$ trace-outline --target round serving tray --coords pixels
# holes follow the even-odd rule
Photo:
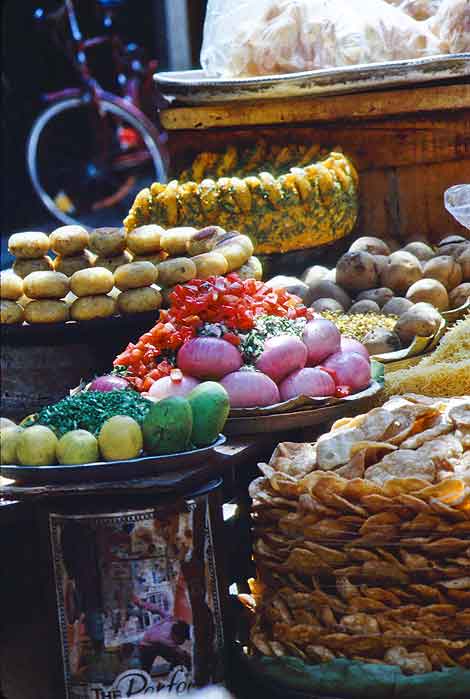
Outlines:
[[[287,431],[317,425],[352,413],[361,410],[366,410],[370,402],[374,400],[383,387],[381,383],[373,380],[367,389],[342,399],[322,399],[302,398],[279,405],[277,411],[273,408],[257,408],[231,412],[225,426],[225,432],[229,435],[251,434],[269,432]],[[291,403],[297,403],[297,407],[290,410],[284,408]],[[237,413],[245,414],[237,417]]]
[[[55,484],[65,484],[73,482],[105,482],[127,480],[143,477],[149,477],[164,473],[171,473],[202,464],[211,456],[215,449],[226,442],[225,436],[220,434],[217,440],[210,446],[189,451],[160,456],[148,456],[122,461],[99,462],[79,465],[24,466],[16,465],[1,465],[0,474],[4,477],[25,485],[36,486]]]

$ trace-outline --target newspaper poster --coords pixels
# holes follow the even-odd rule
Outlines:
[[[223,637],[218,586],[215,568],[207,496],[186,503],[184,510],[156,509],[98,515],[50,515],[50,524],[67,699],[122,699],[139,695],[152,696],[164,690],[179,697],[195,686],[216,680],[220,672]]]

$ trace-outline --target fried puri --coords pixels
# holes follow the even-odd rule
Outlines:
[[[64,275],[58,272],[33,272],[25,278],[23,284],[24,294],[28,297],[34,299],[60,299],[66,296],[69,290],[69,279]]]
[[[4,299],[0,299],[0,324],[10,324],[21,323],[24,318],[24,311],[23,307],[16,302],[12,300]]]
[[[161,285],[165,287],[172,286],[179,283],[183,283],[189,281],[197,276],[196,264],[191,258],[185,257],[177,257],[179,258],[167,259],[158,266],[159,281]]]
[[[62,256],[72,256],[83,252],[89,243],[89,235],[86,229],[78,225],[65,225],[56,229],[50,234],[49,239],[51,249],[56,253]]]
[[[158,273],[157,268],[150,262],[133,262],[122,266],[117,269],[114,276],[116,286],[123,291],[130,289],[134,289],[149,286],[157,281]]]
[[[7,300],[16,301],[23,295],[23,280],[11,270],[5,270],[0,273],[0,298]]]
[[[25,259],[31,259],[42,258],[49,250],[50,245],[48,236],[41,232],[20,232],[10,236],[8,243],[8,249],[11,254],[18,258]]]
[[[195,228],[189,227],[178,227],[176,228],[172,228],[167,230],[162,233],[160,243],[163,250],[174,256],[187,255],[187,246],[193,235],[197,232]]]
[[[112,316],[115,312],[116,306],[115,300],[109,296],[102,294],[103,295],[83,296],[77,299],[72,305],[70,311],[72,319],[78,321],[86,321],[105,318]]]
[[[69,311],[68,306],[64,301],[45,299],[43,300],[34,300],[27,304],[24,311],[25,320],[31,323],[53,323],[64,322],[69,319]]]
[[[158,289],[151,285],[150,287],[131,289],[122,292],[117,299],[118,307],[122,314],[129,314],[153,311],[159,309],[162,303],[162,297]]]
[[[83,250],[85,251],[72,256],[66,256],[58,255],[54,261],[54,267],[55,271],[60,272],[70,277],[76,272],[84,269],[88,269],[93,266],[94,266],[96,257],[89,250]]]
[[[124,228],[119,228],[103,227],[92,230],[89,236],[89,246],[91,250],[99,256],[106,257],[116,256],[122,254],[126,247],[126,241],[127,235]]]
[[[24,278],[33,272],[42,271],[52,271],[54,267],[52,259],[48,256],[43,256],[43,257],[32,259],[16,259],[13,265],[13,270],[19,277]],[[62,271],[61,269],[56,271]]]
[[[114,256],[107,256],[109,257],[98,256],[95,261],[95,265],[98,267],[102,267],[108,270],[113,274],[117,268],[123,265],[128,264],[133,260],[132,254],[128,250],[124,250],[124,253]]]
[[[228,269],[228,264],[225,256],[218,252],[214,251],[198,255],[192,258],[192,260],[196,266],[197,273],[196,276],[200,279],[205,279],[211,276],[223,275],[227,273]]]
[[[149,224],[138,227],[127,233],[127,247],[136,255],[142,255],[153,254],[157,252],[161,249],[161,245],[160,241],[161,237],[165,232],[164,229],[157,225],[153,224]]]
[[[114,287],[114,278],[112,272],[102,267],[95,267],[78,271],[70,278],[70,290],[78,297],[84,297],[96,295],[107,294]]]

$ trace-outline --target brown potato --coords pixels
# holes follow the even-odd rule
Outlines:
[[[381,276],[381,280],[383,285],[388,288],[399,294],[404,294],[412,284],[419,280],[422,276],[422,271],[421,264],[417,258],[408,252],[399,251],[393,253],[389,256],[388,263]]]
[[[163,228],[154,224],[148,224],[136,228],[128,232],[127,237],[127,247],[136,255],[142,255],[153,254],[161,250],[161,238],[165,232]]]
[[[336,268],[336,283],[347,290],[360,291],[376,287],[378,281],[377,272],[374,260],[374,256],[367,252],[346,252],[338,261]]]
[[[49,250],[49,239],[47,235],[41,232],[20,232],[10,236],[8,243],[8,251],[14,256],[21,259],[32,259],[41,258],[47,254]]]
[[[246,263],[236,270],[237,275],[243,280],[252,278],[258,281],[262,280],[263,274],[263,270],[262,265],[260,261],[257,257],[253,256],[248,259]]]
[[[195,262],[191,258],[183,257],[168,259],[162,262],[158,267],[159,282],[162,286],[167,287],[182,283],[189,281],[197,276],[197,270]]]
[[[227,273],[228,269],[228,264],[226,258],[218,252],[213,251],[203,254],[191,258],[196,266],[196,277],[200,279],[205,279],[214,275],[223,275]]]
[[[60,255],[55,258],[54,263],[54,267],[55,271],[62,273],[69,277],[71,277],[75,272],[93,267],[96,260],[96,256],[88,250],[84,250],[83,252],[76,255],[64,257]]]
[[[64,322],[69,319],[69,307],[63,300],[34,300],[27,304],[24,311],[25,320],[29,323],[53,323]]]
[[[108,295],[101,295],[82,296],[73,302],[70,310],[71,318],[77,321],[86,321],[109,317],[115,314],[116,308],[116,301]]]
[[[364,338],[362,342],[368,351],[370,355],[393,352],[401,349],[401,342],[399,337],[395,332],[381,327],[377,327],[369,332]]]
[[[66,296],[70,288],[69,280],[65,275],[58,272],[49,272],[33,272],[25,278],[23,284],[24,294],[31,299],[60,299]]]
[[[449,300],[446,288],[442,283],[435,279],[429,278],[423,278],[414,283],[407,291],[406,298],[413,303],[426,302],[431,304],[436,308],[441,311],[447,310],[449,306]]]
[[[159,275],[157,268],[151,262],[147,261],[145,262],[134,262],[121,266],[115,271],[114,280],[115,286],[123,291],[130,289],[145,287],[155,283]]]
[[[421,241],[414,241],[407,244],[402,250],[409,253],[414,255],[416,258],[422,262],[425,262],[434,257],[435,253],[431,246]]]
[[[462,269],[452,256],[440,255],[425,263],[423,271],[423,276],[427,278],[432,278],[437,280],[443,284],[447,290],[451,290],[457,286],[462,282]]]
[[[308,286],[298,278],[281,275],[279,275],[266,282],[267,286],[273,289],[286,289],[287,291],[300,297],[307,306],[310,302],[310,290]]]
[[[383,277],[384,271],[388,265],[389,256],[379,255],[374,255],[374,261],[379,282],[383,284]]]
[[[395,327],[395,331],[405,345],[409,345],[415,336],[429,337],[434,335],[440,327],[442,317],[436,308],[428,303],[421,302],[416,304],[402,315],[400,317]]]
[[[313,265],[305,270],[301,276],[301,280],[309,286],[312,286],[326,278],[330,271],[329,269],[323,266],[319,265]]]
[[[162,296],[159,290],[154,286],[150,286],[144,288],[130,289],[123,292],[118,296],[117,301],[118,307],[121,313],[125,314],[129,314],[154,311],[160,308],[162,304]]]
[[[16,259],[13,264],[13,272],[23,279],[33,272],[40,271],[52,271],[54,268],[52,259],[48,256],[43,256],[43,257],[32,259]]]
[[[194,256],[206,253],[212,251],[215,246],[222,236],[226,233],[224,229],[218,226],[207,226],[193,234],[187,242],[187,251],[190,256]]]
[[[77,271],[70,279],[70,290],[78,297],[87,297],[97,295],[107,294],[114,287],[114,278],[112,273],[108,270],[102,267],[92,267],[94,268]]]
[[[399,297],[394,297],[384,305],[382,309],[382,313],[386,315],[395,315],[400,316],[411,308],[412,308],[413,304],[412,302],[405,298]]]
[[[388,256],[391,252],[391,251],[386,242],[377,237],[367,236],[363,236],[354,241],[350,247],[348,252],[366,252],[375,255],[375,254]]]
[[[451,309],[459,308],[465,304],[470,297],[470,283],[466,282],[461,284],[453,289],[449,294],[449,304]]]
[[[23,294],[23,280],[11,270],[4,270],[0,272],[0,298],[8,300],[17,301]]]
[[[122,254],[126,248],[127,238],[127,234],[125,228],[101,227],[91,231],[89,241],[89,246],[92,251],[98,255],[104,257],[109,257]]]
[[[321,298],[316,300],[312,303],[310,307],[315,311],[319,313],[328,312],[337,312],[344,313],[344,309],[342,305],[335,299],[331,298]]]
[[[81,226],[77,225],[65,225],[56,229],[50,234],[49,239],[50,245],[53,251],[58,254],[64,256],[72,256],[83,252],[89,243],[89,235],[87,230]]]
[[[197,234],[197,229],[190,227],[177,227],[175,228],[168,229],[161,234],[161,248],[173,256],[185,256],[187,253],[187,246],[189,241],[196,232]]]
[[[311,296],[312,302],[320,298],[332,298],[339,302],[344,309],[348,310],[352,303],[351,299],[348,295],[339,285],[327,280],[323,280],[316,283],[310,287]]]
[[[96,257],[95,264],[97,267],[101,267],[106,269],[112,273],[114,273],[118,267],[128,264],[133,261],[133,256],[128,250],[124,250],[122,254],[115,256],[108,257],[98,256]]]
[[[470,282],[470,246],[468,246],[458,255],[457,261],[461,268],[462,272],[462,279],[466,282]]]
[[[364,299],[353,303],[348,312],[350,314],[355,314],[380,313],[380,308],[378,304],[374,301],[369,299]]]
[[[0,324],[14,324],[23,322],[24,318],[24,310],[22,306],[18,303],[12,300],[6,299],[0,299]]]
[[[451,235],[443,239],[438,243],[437,250],[437,254],[440,256],[445,255],[449,255],[455,258],[455,259],[467,248],[470,243],[470,241],[464,237],[459,235]]]
[[[357,297],[357,301],[366,300],[370,300],[376,302],[381,309],[386,303],[392,299],[394,295],[392,290],[385,287],[375,289],[367,290],[360,293]]]

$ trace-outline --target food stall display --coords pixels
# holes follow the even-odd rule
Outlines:
[[[251,593],[240,598],[252,612],[251,652],[259,657],[270,657],[272,664],[256,666],[261,673],[277,666],[277,676],[285,688],[316,692],[315,678],[337,679],[341,671],[344,692],[357,688],[359,663],[365,688],[380,692],[388,682],[405,687],[408,675],[429,675],[429,689],[436,682],[451,682],[452,670],[461,673],[454,678],[464,696],[470,681],[469,597],[470,491],[470,397],[445,399],[408,394],[392,398],[383,405],[357,417],[340,419],[314,443],[279,443],[269,463],[258,465],[263,475],[250,484],[257,579],[250,581]],[[395,666],[389,675],[373,670],[385,665]],[[292,658],[300,659],[293,674],[288,673]],[[308,686],[308,668],[322,666],[312,677]],[[433,672],[444,673],[442,681]]]

